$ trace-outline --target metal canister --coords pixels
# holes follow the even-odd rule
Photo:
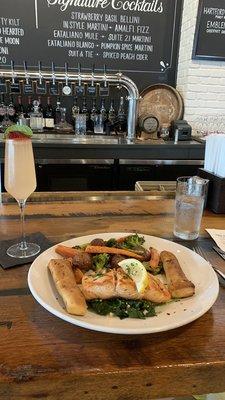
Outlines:
[[[158,131],[159,126],[159,122],[156,116],[149,114],[144,114],[139,117],[138,122],[139,130],[140,132],[144,132],[150,134]]]

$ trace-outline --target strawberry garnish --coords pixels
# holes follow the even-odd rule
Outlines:
[[[17,131],[13,132],[10,132],[7,137],[9,139],[28,139],[28,137],[27,136],[22,134],[21,132],[16,132]]]
[[[23,125],[10,125],[6,130],[4,134],[4,138],[7,139],[22,139],[31,138],[33,133],[29,126]]]

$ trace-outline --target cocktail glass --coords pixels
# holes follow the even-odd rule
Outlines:
[[[33,256],[40,252],[40,246],[34,243],[26,243],[24,224],[24,212],[27,198],[33,193],[36,187],[36,179],[34,159],[31,138],[26,138],[6,139],[5,146],[5,162],[4,183],[6,191],[15,198],[20,208],[21,230],[21,243],[15,244],[8,248],[7,253],[9,256],[17,258],[25,258]]]

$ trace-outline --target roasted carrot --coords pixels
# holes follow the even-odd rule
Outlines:
[[[156,251],[156,249],[152,247],[150,248],[151,256],[149,264],[152,269],[157,268],[158,268],[159,263],[160,259],[160,255],[158,251],[157,249]]]
[[[124,236],[126,237],[121,237],[115,240],[119,243],[123,243],[128,236]]]
[[[56,253],[57,253],[66,258],[74,257],[77,254],[81,252],[81,250],[76,249],[69,247],[61,245],[58,245],[55,249]]]
[[[135,258],[141,261],[145,260],[144,259],[144,257],[131,251],[123,249],[111,247],[103,246],[94,246],[88,245],[85,250],[85,252],[90,253],[96,254],[100,253],[117,254],[126,256],[131,258]]]

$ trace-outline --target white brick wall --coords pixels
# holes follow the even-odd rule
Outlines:
[[[183,18],[182,22],[180,48],[178,65],[177,88],[183,97],[184,99],[185,112],[184,117],[192,126],[195,130],[197,122],[197,117],[201,116],[218,114],[223,115],[225,120],[225,62],[221,62],[200,60],[191,60],[197,14],[199,0],[184,0]]]

